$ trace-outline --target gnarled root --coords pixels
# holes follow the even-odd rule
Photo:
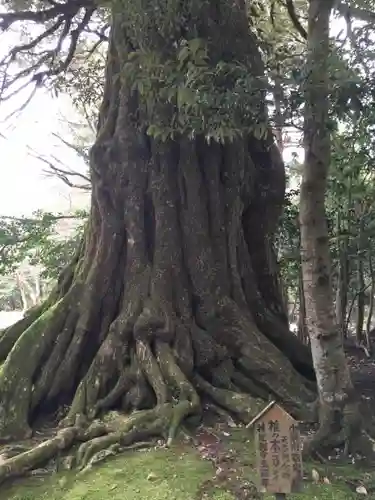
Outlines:
[[[235,325],[237,338],[244,337],[251,324],[243,319],[234,307],[224,327],[221,319],[216,325],[217,329],[211,335],[193,325],[179,323],[175,330],[188,337],[188,342],[177,342],[166,327],[154,337],[145,335],[148,327],[146,320],[140,327],[119,318],[109,327],[108,332],[79,383],[66,416],[60,423],[60,429],[54,437],[27,451],[5,460],[0,466],[0,480],[19,475],[38,466],[77,444],[78,450],[74,457],[74,465],[83,470],[100,460],[138,443],[162,437],[168,447],[173,441],[181,424],[188,416],[201,413],[202,408],[199,395],[208,400],[222,412],[247,424],[262,408],[268,394],[277,395],[281,369],[283,384],[279,400],[294,410],[297,417],[301,415],[306,404],[313,396],[308,387],[298,383],[303,381],[287,359],[283,359],[281,352],[275,350],[275,359],[266,361],[261,336],[257,334],[254,353],[248,348],[242,348],[240,356],[231,355],[230,321]],[[39,402],[47,401],[51,386],[56,380],[46,377],[39,363],[49,368],[61,355],[65,334],[74,337],[69,321],[77,311],[70,306],[71,292],[42,314],[19,338],[7,359],[0,377],[0,388],[2,399],[1,423],[3,432],[15,431],[16,435],[31,424],[29,409],[37,410]],[[58,335],[51,357],[46,357],[47,351]],[[8,409],[17,402],[18,413],[12,414]],[[69,331],[61,330],[61,325],[69,325]],[[45,335],[40,335],[41,325],[45,328]],[[122,409],[113,413],[110,408]],[[129,332],[135,335],[129,341]],[[225,343],[219,341],[225,334]],[[258,380],[263,380],[264,384],[257,384]],[[33,356],[28,359],[31,348]],[[52,316],[60,321],[51,321]],[[18,405],[22,395],[22,405]]]
[[[347,401],[346,404],[338,405],[328,405],[319,403],[319,427],[316,433],[308,440],[304,443],[303,450],[303,455],[306,457],[317,455],[318,457],[320,451],[326,449],[331,449],[344,446],[344,456],[351,454],[357,454],[369,460],[374,460],[374,441],[364,430],[359,405],[357,401]]]
[[[2,462],[0,466],[0,483],[7,479],[22,475],[26,472],[33,469],[38,466],[47,462],[57,454],[62,451],[71,447],[80,431],[79,428],[71,427],[69,428],[61,429],[54,437],[29,450],[7,459]]]
[[[213,380],[218,386],[210,382],[196,371],[186,375],[177,363],[178,357],[169,343],[157,340],[152,344],[142,340],[137,340],[134,348],[128,351],[127,362],[121,360],[123,352],[118,343],[110,349],[105,341],[77,389],[67,417],[60,423],[63,427],[57,432],[56,436],[27,451],[5,460],[0,467],[0,481],[22,474],[46,462],[56,455],[69,449],[75,444],[80,444],[73,461],[80,470],[84,470],[108,456],[113,455],[139,442],[149,442],[154,438],[162,438],[167,446],[171,444],[181,424],[188,416],[201,413],[201,405],[198,393],[209,400],[220,409],[247,424],[257,414],[264,404],[264,400],[244,393],[236,386],[236,381],[252,386],[252,382],[245,373],[239,372],[241,363],[236,369],[229,359],[220,361],[213,373]],[[127,405],[129,401],[132,403],[127,415],[120,412],[107,411],[110,405],[121,400]],[[137,410],[134,401],[145,401],[143,390],[148,394],[151,386],[155,403],[146,405],[146,409]],[[110,361],[117,360],[116,370],[107,371],[106,359]],[[117,373],[117,382],[112,380],[112,386],[108,385],[108,373],[113,374]],[[131,394],[137,394],[136,398],[128,399]],[[99,411],[104,417],[97,418]],[[241,364],[252,364],[243,360]],[[112,340],[109,334],[106,340]],[[102,410],[106,408],[107,412],[103,414]],[[102,369],[99,374],[98,367]]]
[[[106,434],[95,437],[80,446],[77,455],[77,465],[82,469],[91,465],[102,458],[108,449],[110,455],[118,452],[136,442],[148,440],[154,437],[161,437],[171,443],[172,437],[175,435],[178,423],[185,417],[194,411],[190,402],[186,401],[182,401],[176,404],[169,403],[158,406],[151,410],[147,410],[136,412],[127,418],[120,419],[116,419],[116,426],[113,422],[106,427]]]
[[[159,394],[168,394],[160,388],[169,386],[173,391],[174,396],[167,401],[158,402],[154,408],[148,410],[136,411],[127,416],[114,412],[108,412],[103,420],[95,420],[87,427],[88,417],[79,413],[74,413],[74,409],[85,409],[85,381],[80,385],[81,389],[77,391],[76,400],[64,424],[69,426],[59,430],[56,436],[29,450],[4,461],[0,467],[0,480],[20,475],[51,459],[56,454],[71,447],[74,443],[81,442],[77,453],[75,462],[80,469],[84,469],[108,455],[112,455],[136,442],[148,440],[154,437],[162,437],[168,445],[172,442],[182,421],[188,416],[200,411],[200,400],[195,390],[177,365],[170,347],[166,344],[160,343],[155,348],[156,358],[150,349],[145,349],[144,362],[151,361],[149,375],[155,375],[155,369],[159,376],[159,387],[154,386],[155,390],[159,389]]]
[[[30,470],[44,464],[60,453],[72,447],[74,443],[82,443],[79,447],[74,460],[76,466],[82,470],[86,469],[107,456],[115,454],[127,448],[134,443],[149,441],[155,437],[160,437],[170,443],[175,435],[180,422],[187,416],[199,410],[199,400],[196,396],[193,401],[183,401],[156,406],[154,409],[135,412],[128,417],[121,415],[116,412],[109,413],[104,421],[96,420],[86,428],[75,426],[60,429],[54,437],[49,439],[29,450],[4,460],[0,466],[0,483],[7,479],[19,476]]]

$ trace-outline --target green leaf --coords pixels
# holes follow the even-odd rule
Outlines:
[[[266,124],[258,124],[253,127],[252,132],[255,138],[261,140],[266,138],[268,133],[268,125]]]
[[[189,48],[188,46],[184,46],[179,52],[177,56],[179,62],[182,64],[187,60],[188,60],[190,53]]]
[[[200,38],[194,38],[196,39],[191,39],[188,44],[188,47],[192,54],[196,54],[198,50],[204,47],[204,43],[202,39]]]
[[[151,137],[153,137],[157,128],[155,124],[150,124],[147,129],[146,133]]]
[[[190,89],[186,87],[179,87],[177,91],[177,105],[179,109],[180,109],[186,106],[191,106],[195,104],[195,96],[194,92]]]

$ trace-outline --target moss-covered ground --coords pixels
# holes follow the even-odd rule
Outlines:
[[[172,447],[168,449],[156,446],[146,450],[130,451],[93,466],[89,471],[79,474],[73,471],[41,475],[41,470],[37,475],[19,480],[10,485],[3,484],[0,489],[0,500],[132,500],[139,499],[162,500],[237,500],[264,498],[268,500],[275,497],[258,495],[256,487],[255,453],[250,431],[239,428],[218,427],[199,432],[196,438],[182,438]],[[318,500],[352,500],[363,497],[375,499],[375,471],[359,469],[355,465],[335,466],[305,464],[305,479],[301,493],[291,495],[287,498],[298,500],[313,499]],[[367,495],[356,491],[361,485],[365,488]]]

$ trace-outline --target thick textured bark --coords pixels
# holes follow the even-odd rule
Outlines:
[[[214,404],[247,423],[265,399],[275,398],[297,417],[304,417],[316,393],[310,351],[289,332],[272,241],[284,197],[284,170],[280,154],[270,135],[261,141],[250,135],[229,144],[207,143],[204,138],[179,135],[162,143],[147,136],[143,125],[146,109],[138,94],[132,91],[124,70],[130,51],[141,47],[159,50],[160,33],[152,30],[159,23],[157,9],[147,17],[148,32],[135,32],[128,9],[117,7],[113,15],[103,103],[100,110],[97,139],[91,151],[92,207],[84,244],[47,303],[4,334],[0,341],[0,356],[5,360],[0,377],[0,431],[3,437],[27,436],[44,414],[66,405],[69,409],[61,424],[72,429],[29,455],[32,467],[55,449],[69,447],[72,441],[82,441],[77,460],[82,467],[105,448],[119,449],[137,440],[161,435],[169,442],[182,419],[201,410],[200,398],[209,398]],[[254,77],[263,75],[261,60],[242,4],[225,1],[193,4],[198,10],[178,36],[185,39],[189,30],[208,41],[210,57],[215,61],[236,59],[248,66]],[[11,471],[25,470],[25,454],[9,463]],[[113,421],[96,421],[114,409],[120,412]],[[176,112],[172,105],[164,113]],[[169,38],[168,50],[175,46]],[[259,110],[266,120],[265,109]]]
[[[362,430],[359,417],[358,402],[352,383],[339,329],[336,322],[331,281],[331,266],[329,248],[328,230],[325,214],[325,195],[328,171],[330,163],[330,146],[328,90],[329,21],[333,0],[311,0],[309,5],[307,79],[305,85],[305,160],[302,177],[300,207],[302,269],[306,308],[306,317],[319,393],[320,411],[320,428],[304,451],[308,452],[321,445],[329,445],[344,441],[348,449],[360,444]]]

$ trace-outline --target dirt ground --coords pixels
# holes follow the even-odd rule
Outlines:
[[[375,431],[375,348],[373,354],[369,358],[363,349],[353,348],[346,348],[347,353],[347,357],[351,370],[353,382],[361,397],[362,413],[366,427]]]

